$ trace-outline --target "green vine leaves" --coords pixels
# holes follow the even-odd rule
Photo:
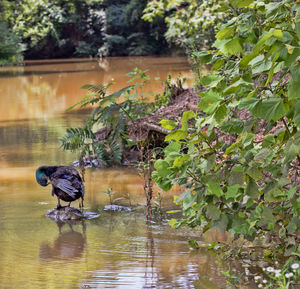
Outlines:
[[[195,51],[192,56],[198,58],[198,63],[210,65],[211,69],[209,74],[201,76],[198,81],[204,89],[199,93],[199,112],[186,112],[182,115],[180,129],[173,130],[178,124],[171,124],[166,119],[160,124],[171,132],[166,138],[169,143],[164,152],[164,158],[156,161],[153,178],[162,189],[169,190],[176,183],[187,190],[174,201],[182,205],[184,218],[170,221],[173,227],[188,225],[192,227],[205,224],[204,229],[215,227],[228,231],[237,236],[243,236],[250,240],[269,235],[287,256],[298,249],[298,242],[300,207],[299,193],[300,189],[300,91],[300,57],[300,3],[291,0],[281,1],[239,1],[231,0],[228,9],[224,12],[231,16],[231,20],[223,24],[216,35],[216,40],[212,49],[208,51]]]

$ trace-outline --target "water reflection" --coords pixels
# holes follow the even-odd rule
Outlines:
[[[86,246],[87,241],[86,240],[86,226],[83,220],[81,223],[82,227],[82,233],[74,230],[72,223],[64,223],[58,221],[57,224],[59,235],[51,245],[48,241],[41,244],[40,249],[39,257],[42,259],[61,260],[69,260],[82,257],[82,255]],[[64,226],[68,226],[69,230],[65,231],[61,231]]]
[[[87,91],[80,89],[83,85],[89,83],[96,84],[101,83],[105,85],[113,81],[115,85],[111,87],[111,92],[118,90],[128,85],[127,80],[130,79],[124,75],[136,67],[147,71],[152,78],[157,77],[164,81],[169,73],[175,78],[180,73],[189,80],[191,77],[190,68],[186,58],[176,58],[130,57],[126,58],[117,57],[104,59],[101,63],[91,59],[81,60],[57,60],[42,62],[44,61],[36,61],[26,62],[24,67],[4,67],[0,68],[0,121],[9,120],[34,119],[45,119],[53,117],[64,112],[69,107],[78,101]],[[148,89],[157,92],[162,91],[163,88],[161,82],[153,82]]]

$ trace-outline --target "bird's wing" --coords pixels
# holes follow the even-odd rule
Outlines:
[[[71,182],[65,179],[54,179],[56,180],[52,180],[52,184],[56,187],[63,191],[69,195],[73,198],[76,198],[76,192],[78,192],[78,190],[74,187],[73,187]]]

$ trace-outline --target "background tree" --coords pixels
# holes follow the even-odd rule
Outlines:
[[[142,15],[147,3],[146,0],[139,1],[137,0],[124,0],[122,1],[104,1],[103,5],[104,5],[106,13],[107,21],[106,34],[107,32],[107,42],[109,55],[143,55],[162,54],[168,52],[168,45],[164,37],[166,29],[163,19],[158,19],[150,23],[141,19]]]
[[[75,55],[82,56],[96,55],[98,49],[103,43],[103,25],[105,17],[104,13],[101,9],[99,1],[69,0],[58,0],[52,1],[44,0],[40,1],[22,0],[16,1],[5,1],[4,8],[6,12],[5,20],[14,33],[21,38],[22,42],[26,45],[25,58],[41,58],[70,57]]]
[[[0,20],[15,36],[9,38],[17,40],[25,47],[24,53],[25,59],[47,58],[101,56],[106,55],[145,55],[162,54],[168,52],[168,46],[163,34],[167,30],[162,18],[149,23],[141,19],[143,11],[146,6],[147,1],[128,0],[118,1],[82,0],[21,0],[13,1],[5,0],[0,3],[1,14]],[[10,45],[11,52],[14,45]]]
[[[168,29],[165,34],[166,39],[171,42],[190,50],[191,48],[198,49],[206,47],[211,47],[215,39],[215,32],[219,24],[224,22],[230,17],[225,13],[231,4],[227,1],[219,0],[209,0],[205,1],[199,0],[154,0],[148,2],[143,15],[143,19],[151,22],[163,17]]]

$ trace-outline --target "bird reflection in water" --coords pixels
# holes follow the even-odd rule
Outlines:
[[[41,259],[64,260],[69,260],[73,259],[80,258],[86,246],[86,226],[83,220],[81,223],[82,227],[82,233],[73,230],[73,223],[68,223],[56,222],[59,230],[59,234],[56,240],[54,240],[53,244],[47,243],[42,243],[40,246],[40,250],[39,255]],[[64,225],[69,226],[69,230],[62,230]]]

